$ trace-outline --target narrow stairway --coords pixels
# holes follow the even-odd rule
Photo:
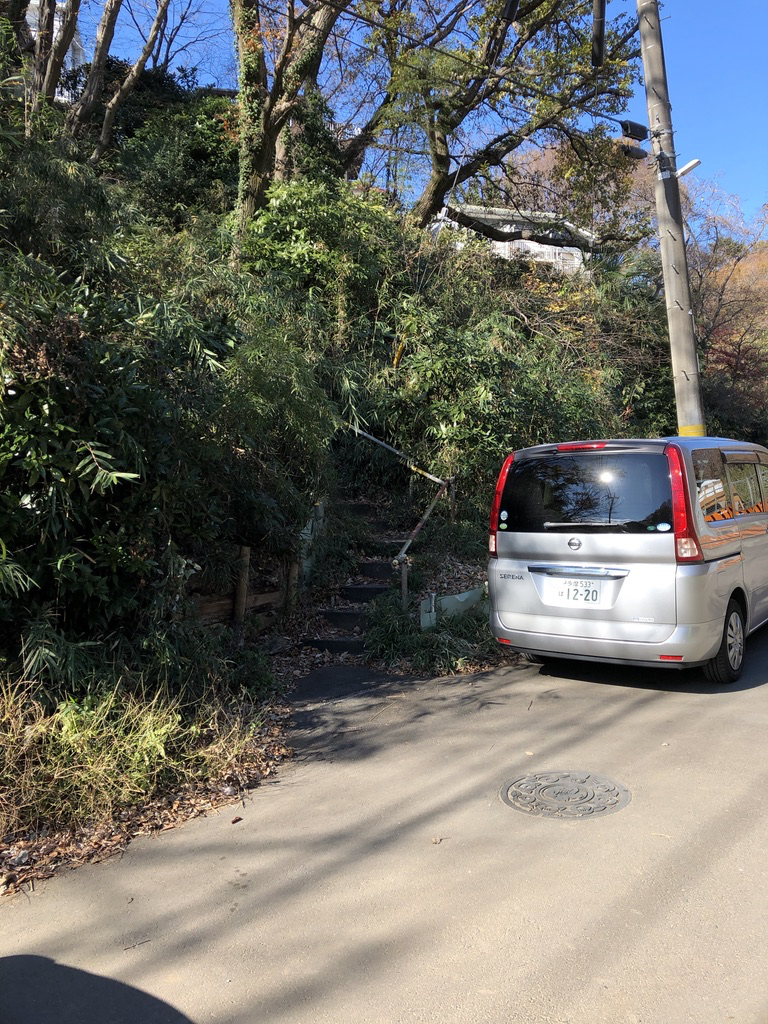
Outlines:
[[[393,535],[389,524],[381,518],[379,509],[370,502],[362,501],[343,502],[346,512],[359,517],[364,523],[368,538],[363,544],[363,554],[345,583],[341,584],[331,596],[329,604],[320,612],[329,629],[304,641],[306,647],[337,653],[363,654],[365,647],[365,633],[368,623],[368,604],[389,591],[398,579],[391,561],[406,541]]]

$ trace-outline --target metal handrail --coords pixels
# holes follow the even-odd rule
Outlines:
[[[388,450],[402,460],[409,470],[441,485],[432,502],[417,525],[413,530],[398,554],[392,561],[393,568],[401,570],[401,592],[403,609],[407,610],[408,594],[408,549],[425,524],[440,499],[447,491],[449,495],[451,523],[455,520],[455,477],[450,477],[444,480],[429,473],[414,465],[405,454],[356,426],[352,424],[345,424],[356,433]]]
[[[434,499],[423,516],[406,541],[398,555],[392,561],[393,567],[396,568],[407,558],[407,550],[425,524],[431,513],[434,509],[437,503],[449,487],[453,484],[453,479],[443,482]]]
[[[440,499],[447,490],[450,494],[451,506],[451,516],[452,522],[455,509],[455,493],[453,477],[443,482],[432,502],[398,554],[392,561],[393,567],[396,571],[400,567],[401,577],[401,595],[402,607],[405,612],[408,606],[408,549],[428,519]]]
[[[406,466],[412,471],[438,484],[444,484],[446,481],[427,472],[421,469],[410,462],[408,456],[398,450],[392,446],[369,434],[353,424],[345,424],[357,434],[375,443],[389,451],[405,462]]]

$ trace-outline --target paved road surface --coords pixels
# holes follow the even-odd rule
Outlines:
[[[768,1024],[768,635],[749,641],[750,667],[737,689],[712,689],[699,674],[651,673],[620,668],[515,666],[476,678],[380,683],[361,688],[354,669],[321,673],[298,704],[297,758],[245,806],[133,844],[122,859],[83,868],[0,903],[0,1023],[14,1024],[381,1024]],[[606,776],[631,790],[631,803],[608,816],[585,820],[546,819],[511,809],[499,799],[500,786],[521,775],[547,770],[584,770]]]

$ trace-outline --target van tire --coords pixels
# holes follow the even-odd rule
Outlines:
[[[704,666],[705,676],[714,683],[726,685],[734,682],[741,676],[744,662],[745,631],[744,614],[739,603],[733,597],[729,602],[726,612],[722,639],[717,655]]]

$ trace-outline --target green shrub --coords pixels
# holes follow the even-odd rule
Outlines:
[[[77,276],[83,263],[90,261],[93,249],[100,247],[100,240],[115,224],[117,219],[110,206],[107,192],[93,170],[82,161],[76,148],[66,139],[59,137],[61,119],[57,112],[45,110],[45,118],[50,122],[39,135],[26,136],[13,120],[14,143],[4,142],[0,134],[0,251],[8,246],[42,259],[61,259],[63,271],[73,278]]]
[[[13,659],[31,623],[47,614],[76,641],[119,629],[152,631],[152,624],[179,617],[192,577],[201,582],[229,560],[232,545],[264,546],[277,554],[295,550],[299,532],[324,482],[328,439],[336,428],[333,412],[316,382],[306,355],[275,332],[254,333],[239,318],[247,303],[232,281],[208,271],[208,280],[193,293],[187,283],[161,301],[135,293],[111,294],[117,275],[105,275],[99,290],[82,281],[69,284],[51,266],[16,255],[0,271],[0,286],[7,299],[0,315],[0,360],[4,389],[0,437],[0,534],[11,562],[34,583],[23,594],[0,599],[0,646]],[[130,280],[131,259],[125,257],[118,268],[122,283]]]
[[[237,185],[237,148],[235,128],[236,111],[230,100],[203,95],[152,113],[123,144],[119,153],[110,160],[129,187],[133,200],[140,209],[151,217],[179,227],[195,214],[203,213],[225,215],[233,207]]]
[[[300,179],[287,183],[278,183],[271,186],[267,206],[254,217],[244,249],[244,259],[247,266],[258,273],[277,273],[288,287],[325,289],[337,302],[342,301],[352,307],[352,315],[367,311],[382,275],[398,258],[399,227],[396,215],[379,201],[354,195],[348,183],[337,180],[317,180]]]
[[[372,608],[371,624],[366,632],[366,652],[370,658],[382,660],[390,664],[407,661],[416,673],[449,674],[473,663],[482,662],[495,655],[497,646],[488,628],[487,615],[481,608],[452,618],[438,617],[437,626],[423,631],[412,614],[402,608],[400,595],[391,594],[379,599]]]

